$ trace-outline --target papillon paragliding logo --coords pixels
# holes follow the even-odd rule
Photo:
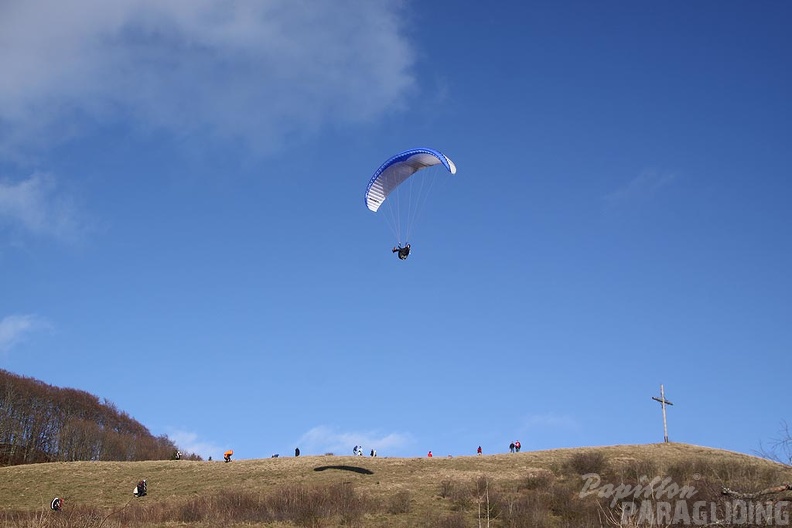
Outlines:
[[[384,219],[394,236],[397,246],[392,249],[404,261],[409,254],[410,246],[409,242],[415,228],[422,216],[430,194],[436,193],[434,189],[446,181],[449,174],[454,175],[457,170],[455,164],[444,154],[432,148],[415,148],[398,153],[383,163],[375,172],[368,182],[365,193],[365,202],[368,209]]]
[[[63,506],[64,502],[63,499],[59,498],[60,497],[55,497],[51,502],[51,510],[56,511],[60,511]]]

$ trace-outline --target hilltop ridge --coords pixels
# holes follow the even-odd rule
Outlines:
[[[491,493],[519,495],[545,489],[543,493],[561,493],[573,498],[585,485],[584,474],[601,474],[602,482],[615,483],[662,477],[682,485],[691,483],[716,493],[724,486],[740,489],[752,489],[781,482],[792,482],[792,468],[759,457],[718,449],[679,443],[568,448],[477,456],[399,458],[338,456],[326,455],[237,460],[230,463],[182,460],[127,462],[55,462],[0,468],[0,511],[40,511],[55,496],[64,497],[70,507],[90,507],[109,512],[131,501],[134,484],[141,479],[148,480],[149,496],[135,501],[136,507],[189,502],[197,497],[215,497],[231,490],[262,496],[276,494],[285,489],[312,489],[338,485],[350,486],[358,495],[383,504],[393,500],[393,496],[409,496],[409,508],[399,516],[399,523],[411,516],[436,515],[443,510],[454,516],[467,510],[450,499],[479,482],[486,481]],[[393,525],[381,513],[382,521],[378,526]]]

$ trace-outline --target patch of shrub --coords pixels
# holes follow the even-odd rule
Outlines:
[[[440,496],[451,501],[453,510],[459,511],[466,510],[471,506],[472,500],[472,496],[471,491],[468,485],[455,481],[445,480],[441,482],[440,491]]]
[[[481,476],[476,479],[474,489],[472,489],[473,498],[477,505],[478,516],[483,519],[496,519],[499,515],[499,509],[500,493],[497,486],[486,476]]]
[[[469,528],[472,521],[469,521],[460,511],[449,515],[443,516],[433,520],[426,526],[433,528]]]
[[[499,503],[500,520],[504,526],[511,528],[543,528],[552,525],[552,521],[549,506],[548,496],[542,492],[531,492],[502,498]]]
[[[650,460],[631,460],[626,463],[622,470],[622,480],[628,483],[637,483],[647,479],[651,481],[655,477],[660,476],[660,471],[656,464]]]
[[[400,514],[409,513],[411,505],[411,495],[409,491],[405,490],[400,490],[389,498],[387,502],[387,512],[391,514]]]
[[[665,474],[675,482],[682,484],[708,475],[712,475],[712,461],[708,461],[698,458],[691,460],[687,460],[683,462],[676,462],[669,465],[665,470]]]
[[[88,528],[99,528],[107,515],[102,510],[92,507],[79,505],[69,509],[69,511],[65,511],[53,512],[46,510],[42,512],[34,513],[25,522],[17,524],[3,525],[4,526],[39,528],[45,527],[50,528],[69,528],[73,526],[78,526]]]
[[[574,454],[568,461],[567,466],[569,470],[579,475],[583,475],[591,473],[603,474],[607,467],[607,460],[603,453],[596,451],[585,451]]]
[[[440,497],[445,498],[449,498],[452,492],[454,486],[454,482],[450,480],[443,480],[440,484],[440,488],[439,493]]]
[[[271,494],[266,495],[234,489],[219,490],[207,495],[178,501],[143,504],[134,503],[116,512],[102,515],[98,518],[108,517],[102,528],[149,526],[153,524],[177,523],[225,526],[242,523],[249,524],[284,522],[299,526],[312,527],[324,525],[359,526],[365,514],[379,511],[379,504],[361,495],[347,482],[321,486],[288,485]],[[98,526],[99,522],[92,523],[88,512],[78,513],[72,510],[79,520],[62,526]]]
[[[532,471],[525,475],[518,485],[518,490],[529,490],[548,489],[552,484],[555,478],[552,472],[542,469],[538,470]]]
[[[320,487],[288,486],[277,493],[267,497],[266,508],[273,515],[275,521],[289,521],[301,526],[316,526],[321,519],[329,519],[337,516],[344,525],[354,525],[361,519],[366,510],[366,501],[348,484],[341,483]]]

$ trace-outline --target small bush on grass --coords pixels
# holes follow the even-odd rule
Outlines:
[[[401,490],[389,498],[387,504],[387,512],[391,514],[400,514],[409,513],[411,505],[411,495],[409,491],[405,490]]]
[[[427,528],[468,528],[472,526],[472,521],[468,520],[464,514],[460,512],[457,512],[447,515],[431,520],[429,524],[427,524]]]
[[[441,482],[439,493],[441,497],[450,500],[452,509],[456,511],[463,511],[468,509],[472,503],[471,491],[469,485],[455,481],[445,480]]]
[[[578,475],[583,475],[592,473],[601,474],[607,469],[607,460],[603,453],[596,451],[585,451],[575,454],[569,459],[566,465],[568,470]]]
[[[546,470],[538,469],[539,470],[532,471],[525,475],[518,485],[518,490],[529,490],[548,489],[554,481],[554,476],[552,472]]]
[[[500,515],[499,519],[505,527],[512,528],[541,528],[551,525],[551,517],[547,495],[542,492],[530,492],[503,498],[499,504]]]
[[[443,480],[440,484],[440,488],[439,493],[440,497],[445,498],[449,498],[452,494],[455,483],[450,480]]]
[[[621,472],[621,479],[627,482],[637,483],[647,479],[650,481],[661,474],[655,463],[649,460],[630,460],[623,468]]]

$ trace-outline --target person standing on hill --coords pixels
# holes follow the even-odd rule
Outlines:
[[[520,452],[521,446],[521,444],[519,440],[514,443],[516,452]]]
[[[477,451],[477,455],[480,456],[482,455],[482,447],[480,446],[478,446]]]
[[[509,446],[510,452],[513,453],[515,452],[515,445],[513,441]]]

